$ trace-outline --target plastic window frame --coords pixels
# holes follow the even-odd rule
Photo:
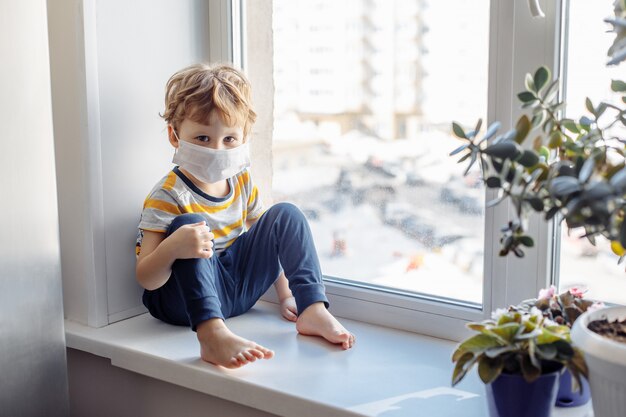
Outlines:
[[[329,277],[325,280],[332,311],[338,316],[452,340],[459,340],[467,335],[465,324],[470,321],[480,320],[499,307],[504,307],[534,296],[552,280],[554,229],[535,215],[529,221],[529,231],[535,238],[535,249],[527,251],[525,258],[498,257],[500,227],[508,221],[511,207],[505,203],[485,211],[485,248],[483,294],[483,303],[480,308],[460,302],[446,302],[435,297],[409,295],[400,291],[383,291],[369,288],[365,285],[351,285]],[[560,50],[563,1],[548,2],[544,7],[545,18],[532,18],[527,2],[509,0],[490,0],[488,103],[488,122],[499,120],[505,126],[512,126],[521,112],[516,94],[523,89],[524,75],[543,65],[549,66],[555,75],[560,72]],[[239,56],[223,57],[245,65],[246,19],[242,19],[246,9],[246,0],[219,0],[231,4],[231,9],[239,12],[227,16],[233,24],[223,26],[232,28],[222,33],[231,43],[241,46],[241,50],[234,49]],[[265,25],[264,29],[271,33],[271,22],[251,19],[246,24]],[[486,191],[486,202],[494,198],[493,193]],[[275,297],[268,293],[264,299],[276,301]],[[274,97],[266,97],[269,106]]]

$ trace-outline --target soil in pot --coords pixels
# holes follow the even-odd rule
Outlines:
[[[626,319],[621,321],[617,320],[611,321],[604,319],[598,320],[592,321],[588,324],[588,329],[600,335],[621,343],[626,343]]]

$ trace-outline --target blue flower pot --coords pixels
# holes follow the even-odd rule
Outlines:
[[[589,401],[591,397],[589,384],[583,376],[582,381],[582,393],[577,390],[572,390],[572,374],[566,369],[560,376],[559,387],[556,402],[556,406],[563,407],[573,407],[583,405]]]
[[[520,374],[502,374],[491,383],[486,385],[487,400],[490,417],[550,417],[551,411],[556,399],[560,370],[543,374],[536,380],[531,383],[526,382]]]

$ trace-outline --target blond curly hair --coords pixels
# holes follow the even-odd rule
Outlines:
[[[256,114],[253,110],[251,104],[251,87],[249,82],[242,72],[228,65],[219,64],[215,65],[200,63],[185,68],[175,73],[167,82],[165,98],[165,112],[160,116],[176,130],[183,119],[188,118],[197,123],[206,124],[212,111],[217,111],[223,122],[230,126],[242,126],[245,137],[247,137],[256,118]]]

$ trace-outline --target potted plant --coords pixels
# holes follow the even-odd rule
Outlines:
[[[569,327],[560,325],[545,317],[540,310],[534,307],[529,312],[510,306],[508,310],[496,310],[491,319],[478,323],[469,323],[468,328],[478,332],[459,344],[451,359],[456,363],[451,383],[456,386],[474,365],[478,366],[479,377],[486,385],[488,408],[491,417],[548,417],[555,402],[559,375],[563,367],[567,368],[577,381],[581,381],[581,376],[587,376],[587,369],[581,353],[571,345]]]
[[[588,113],[576,120],[564,117],[559,113],[564,104],[558,100],[558,80],[552,80],[549,68],[541,67],[533,74],[526,74],[525,90],[517,95],[523,107],[529,111],[517,120],[515,127],[499,134],[501,125],[497,122],[490,125],[484,134],[480,134],[481,120],[469,132],[453,122],[453,133],[466,143],[453,151],[452,155],[464,152],[459,162],[469,161],[467,172],[478,161],[486,186],[498,191],[498,196],[489,206],[506,199],[511,201],[516,214],[502,230],[500,255],[514,254],[519,257],[524,256],[524,249],[534,246],[533,238],[525,233],[528,214],[534,212],[543,214],[546,220],[564,221],[569,229],[582,228],[590,242],[595,243],[596,236],[603,236],[610,240],[612,249],[624,261],[626,252],[626,138],[612,132],[614,127],[626,128],[626,107],[604,102],[594,102],[588,97],[585,102]],[[590,384],[596,417],[622,417],[626,406],[626,346],[619,332],[626,324],[626,307],[613,307],[585,313],[573,324],[572,339],[584,352],[590,367]],[[609,51],[610,65],[618,64],[626,58],[626,0],[615,0],[615,18],[605,20],[613,26],[616,37]],[[626,81],[613,80],[610,87],[626,104]],[[614,335],[612,339],[601,336],[588,327]],[[601,320],[600,325],[590,323]]]
[[[542,312],[543,316],[553,321],[558,324],[566,326],[571,329],[573,324],[584,312],[597,310],[604,307],[604,303],[589,300],[584,298],[585,292],[576,286],[558,294],[554,285],[548,288],[540,290],[538,297],[521,302],[517,307],[521,311],[531,311],[532,308],[536,308]],[[556,401],[556,405],[562,407],[570,407],[579,406],[587,403],[590,398],[590,387],[585,377],[581,379],[580,389],[577,389],[571,374],[567,369],[559,376],[559,386]]]

